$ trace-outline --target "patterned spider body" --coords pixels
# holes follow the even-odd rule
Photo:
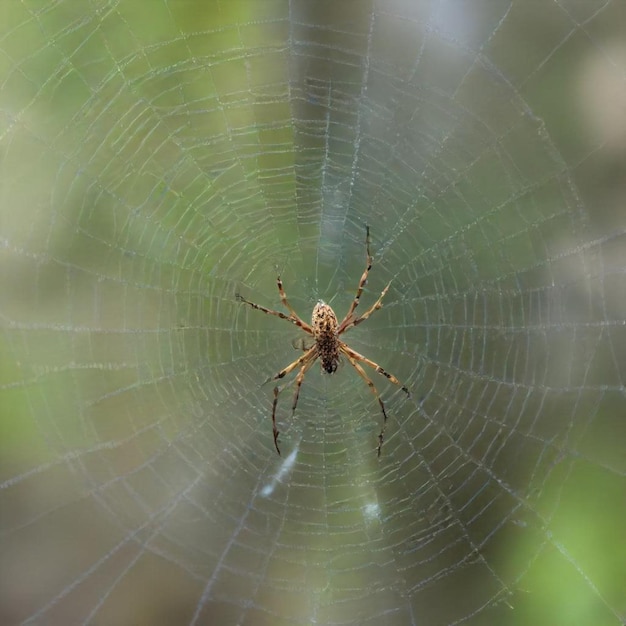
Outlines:
[[[382,307],[382,301],[389,288],[390,284],[385,287],[377,300],[370,308],[360,315],[355,314],[372,264],[372,258],[369,247],[369,227],[366,227],[366,266],[358,285],[355,296],[344,318],[339,322],[331,306],[321,301],[315,305],[310,325],[300,318],[287,299],[280,276],[276,279],[281,301],[290,314],[273,310],[245,299],[240,294],[236,294],[237,299],[254,309],[287,320],[300,328],[314,339],[315,343],[309,349],[303,348],[303,354],[269,380],[280,380],[294,370],[298,370],[292,404],[292,415],[296,410],[301,385],[306,373],[316,360],[320,359],[322,369],[330,374],[335,373],[341,356],[346,359],[368,386],[378,402],[383,416],[383,424],[379,434],[377,452],[380,457],[387,417],[384,404],[372,381],[366,373],[361,364],[368,366],[402,389],[410,398],[410,391],[397,378],[373,361],[350,348],[339,336],[368,319],[374,312]],[[278,438],[279,432],[276,425],[276,409],[279,395],[287,384],[275,387],[272,408],[272,422],[275,447],[279,455]]]
[[[322,369],[330,374],[334,373],[337,368],[339,360],[339,343],[337,331],[338,329],[338,321],[336,315],[330,305],[320,301],[314,306],[311,323],[317,348],[317,352],[320,360]]]

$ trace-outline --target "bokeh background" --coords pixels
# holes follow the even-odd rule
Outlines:
[[[617,626],[626,622],[626,71],[625,6],[622,0],[490,1],[416,0],[194,2],[181,0],[3,1],[0,10],[0,623],[5,624],[268,624],[584,625]],[[380,422],[378,404],[348,363],[332,377],[309,371],[293,418],[288,390],[277,408],[283,456],[273,449],[270,414],[273,387],[262,382],[298,356],[298,328],[240,305],[234,294],[280,309],[274,277],[281,271],[290,300],[305,320],[319,298],[344,314],[365,264],[365,224],[371,227],[374,264],[361,304],[364,311],[392,279],[383,308],[346,337],[354,348],[381,363],[411,388],[412,399],[372,371],[390,416],[380,460],[375,452]]]

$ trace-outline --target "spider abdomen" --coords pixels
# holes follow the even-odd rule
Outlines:
[[[330,306],[321,301],[315,305],[312,315],[312,325],[318,353],[321,363],[322,369],[328,373],[335,373],[339,360],[339,341],[337,332],[338,322],[336,315]]]

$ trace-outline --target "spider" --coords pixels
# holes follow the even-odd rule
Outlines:
[[[289,321],[314,338],[314,344],[309,348],[303,347],[303,354],[268,380],[280,380],[298,367],[299,371],[295,379],[295,389],[292,405],[292,417],[296,410],[301,386],[306,373],[319,357],[322,370],[332,375],[337,369],[341,356],[344,356],[366,383],[378,401],[383,415],[382,427],[378,437],[377,455],[380,456],[387,416],[384,404],[374,384],[360,364],[364,363],[402,389],[410,398],[410,392],[396,377],[371,360],[355,351],[338,337],[368,319],[372,313],[382,307],[382,301],[392,283],[387,284],[374,304],[360,316],[355,315],[372,263],[369,226],[366,226],[366,267],[359,282],[356,294],[345,316],[340,323],[331,306],[320,300],[313,309],[311,323],[308,324],[299,317],[287,299],[280,275],[276,278],[281,301],[290,315],[267,308],[252,302],[237,293],[236,298],[254,309]],[[272,417],[274,444],[279,455],[278,437],[279,433],[276,424],[276,411],[279,395],[283,389],[292,383],[287,383],[281,386],[275,386],[273,394]]]

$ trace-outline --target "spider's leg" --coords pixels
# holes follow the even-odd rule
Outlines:
[[[307,362],[303,364],[295,380],[295,385],[296,385],[293,398],[292,407],[292,416],[294,415],[297,405],[299,397],[300,390],[306,371],[310,368],[317,359],[317,354]]]
[[[373,312],[381,308],[382,306],[382,301],[390,286],[391,282],[389,282],[381,293],[377,301],[362,315],[358,317],[346,318],[339,327],[338,334],[341,334],[350,328],[359,324],[369,318]]]
[[[382,446],[384,438],[384,434],[387,418],[384,404],[378,393],[374,384],[363,369],[358,363],[348,352],[344,351],[349,361],[366,383],[378,401],[383,414],[383,422],[381,430],[378,437],[379,443],[377,449],[378,456],[380,456]]]
[[[287,315],[279,311],[270,309],[249,301],[239,294],[237,293],[235,296],[237,300],[242,302],[255,309],[263,312],[267,314],[273,315],[289,321],[298,326],[308,333],[313,334],[311,327],[296,316]]]
[[[313,344],[307,343],[303,337],[299,337],[291,341],[292,347],[297,350],[304,352],[310,349]]]
[[[355,351],[348,346],[344,342],[340,342],[340,350],[349,357],[351,357],[366,364],[376,370],[376,372],[384,376],[393,383],[401,388],[407,395],[410,399],[411,395],[407,387],[403,384],[392,374],[387,371],[375,362]]]
[[[310,348],[302,355],[282,370],[270,378],[266,380],[264,384],[272,380],[276,380],[284,378],[285,376],[298,367],[304,364],[304,362],[317,351],[316,344]]]
[[[366,267],[359,282],[359,283],[355,297],[346,315],[340,324],[340,328],[350,319],[358,305],[365,285],[367,281],[368,274],[372,266],[372,258],[369,245],[370,243],[369,226],[366,226]]]
[[[277,430],[275,416],[277,403],[278,401],[278,396],[281,390],[277,385],[274,389],[274,396],[272,408],[272,415],[273,435],[275,447],[279,456],[280,456],[280,451],[278,445],[278,439],[279,431]]]
[[[295,361],[277,375],[272,378],[274,379],[281,378],[296,367],[301,364],[301,368],[295,380],[296,384],[296,388],[292,404],[292,416],[295,411],[298,400],[300,388],[306,372],[317,359],[317,354],[312,347],[307,353]],[[288,382],[281,386],[274,387],[274,397],[272,407],[272,421],[274,441],[277,452],[280,456],[280,451],[278,445],[278,438],[279,432],[276,425],[276,411],[279,394],[292,382]],[[283,371],[285,373],[280,376]]]
[[[286,295],[281,278],[278,275],[277,280],[277,284],[282,303],[289,311],[291,315],[291,319],[297,320],[299,323],[298,325],[302,327],[306,331],[313,335],[313,330],[310,325],[303,321],[298,315],[294,309],[288,301]]]

